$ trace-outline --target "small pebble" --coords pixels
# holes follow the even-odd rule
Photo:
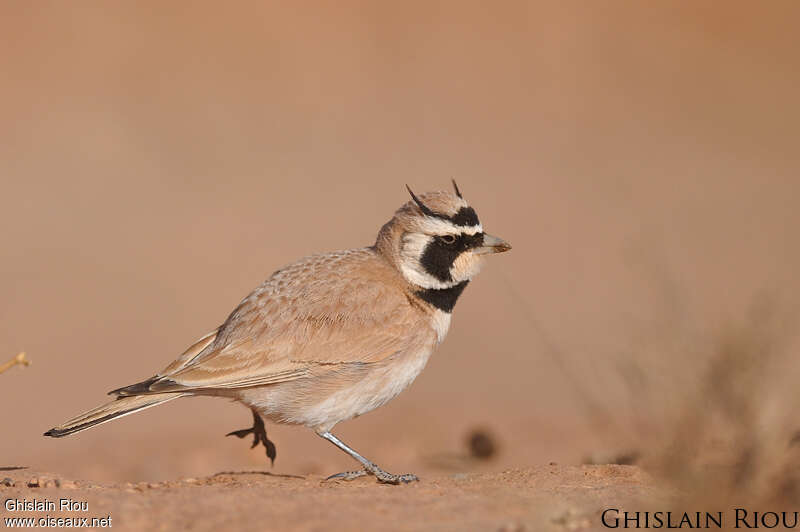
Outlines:
[[[480,459],[486,460],[494,456],[497,451],[497,446],[491,434],[484,430],[473,430],[468,437],[468,445],[471,456]]]
[[[37,477],[33,477],[27,482],[27,486],[33,488],[41,488],[56,487],[60,487],[61,483],[59,479],[55,478]]]
[[[0,482],[3,486],[9,487],[13,487],[15,486],[15,482],[10,478],[6,477],[1,481]]]

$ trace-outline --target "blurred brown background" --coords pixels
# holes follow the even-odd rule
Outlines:
[[[512,242],[513,252],[494,258],[458,303],[449,337],[412,388],[378,411],[338,427],[340,437],[391,471],[421,473],[470,468],[496,469],[556,461],[578,462],[591,453],[638,449],[666,423],[666,403],[683,400],[717,338],[777,314],[775,339],[787,355],[774,364],[775,405],[797,407],[796,318],[800,296],[798,237],[800,82],[796,2],[315,2],[6,2],[0,6],[0,181],[0,362],[25,349],[35,365],[0,375],[0,465],[26,465],[87,479],[149,480],[266,467],[266,456],[224,433],[247,426],[251,416],[243,407],[208,398],[180,401],[68,438],[44,439],[41,432],[104,400],[106,391],[150,376],[225,317],[238,301],[275,269],[305,254],[370,244],[380,226],[406,198],[405,182],[418,191],[447,187],[454,176],[490,231]],[[279,453],[274,472],[328,474],[353,466],[347,457],[303,428],[268,427]],[[473,427],[486,427],[499,441],[499,456],[483,466],[456,461]]]

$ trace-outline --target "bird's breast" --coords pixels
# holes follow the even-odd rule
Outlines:
[[[452,314],[439,309],[436,309],[431,319],[431,325],[435,332],[436,332],[438,343],[442,342],[446,336],[450,326]]]
[[[362,415],[386,403],[409,386],[424,368],[436,344],[432,342],[412,352],[399,353],[395,356],[379,363],[365,364],[360,369],[356,366],[343,367],[310,381],[290,383],[280,387],[243,394],[244,402],[256,408],[269,418],[277,421],[304,425],[317,430],[330,430],[336,423]]]

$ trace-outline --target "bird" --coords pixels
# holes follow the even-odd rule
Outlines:
[[[264,445],[267,457],[274,463],[277,449],[266,433],[264,418],[274,423],[306,426],[356,460],[362,468],[332,475],[325,480],[350,480],[371,474],[380,483],[399,485],[419,480],[415,474],[390,474],[337,438],[331,431],[338,423],[360,416],[388,402],[409,386],[423,369],[435,348],[446,338],[456,302],[489,255],[511,250],[511,244],[485,232],[473,207],[469,205],[453,179],[453,190],[416,194],[406,185],[410,197],[380,229],[374,245],[308,256],[279,269],[241,301],[221,325],[198,340],[169,365],[149,379],[108,392],[114,399],[43,433],[58,438],[186,396],[214,396],[232,399],[250,408],[254,426],[226,434],[242,438],[253,435],[252,447]]]

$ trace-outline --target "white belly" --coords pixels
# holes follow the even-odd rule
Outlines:
[[[322,375],[276,385],[242,391],[237,398],[257,410],[268,419],[280,423],[301,424],[321,432],[330,430],[336,423],[362,415],[388,402],[409,386],[424,368],[433,350],[445,337],[449,328],[451,314],[436,310],[430,325],[436,334],[436,340],[414,353],[401,353],[399,357],[379,363],[366,365],[360,370],[356,369],[326,372]]]
[[[362,415],[384,404],[395,397],[412,383],[425,366],[433,349],[429,348],[424,352],[404,357],[406,360],[394,362],[372,370],[362,379],[330,395],[321,402],[306,409],[302,416],[304,419],[298,421],[304,425],[317,429],[330,430],[336,423]]]

